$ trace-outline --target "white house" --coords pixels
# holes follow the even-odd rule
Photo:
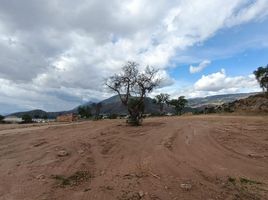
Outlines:
[[[21,118],[14,116],[7,116],[9,117],[5,117],[4,120],[5,122],[10,123],[19,123],[23,121],[22,118]]]

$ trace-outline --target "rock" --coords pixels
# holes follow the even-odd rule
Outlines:
[[[108,190],[112,190],[115,189],[111,186],[106,186],[106,189]]]
[[[39,142],[33,145],[33,147],[38,147],[43,145],[47,143],[47,141],[39,141]]]
[[[250,157],[253,158],[264,158],[265,156],[255,154],[251,153],[247,155]]]
[[[84,192],[87,192],[91,190],[91,188],[88,188],[84,189]]]
[[[139,191],[138,193],[141,198],[144,196],[144,192],[143,191]]]
[[[150,197],[150,199],[155,200],[160,200],[160,198],[154,194],[151,194]]]
[[[192,185],[188,183],[184,183],[180,185],[181,188],[188,191],[192,188]]]
[[[45,179],[45,175],[44,174],[40,174],[36,176],[36,179],[41,180]]]
[[[79,150],[78,153],[81,154],[79,155],[84,154],[84,150]]]
[[[59,151],[58,150],[57,156],[62,157],[68,156],[69,154],[67,151],[63,150]]]

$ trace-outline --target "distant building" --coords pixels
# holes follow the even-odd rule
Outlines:
[[[175,114],[171,113],[167,113],[164,115],[169,116],[173,116]]]
[[[45,119],[39,118],[35,118],[31,120],[34,122],[39,123],[46,123],[53,122],[56,120],[54,119]]]
[[[23,122],[22,118],[20,118],[16,116],[9,116],[4,118],[4,122],[9,123],[19,123]]]
[[[70,114],[65,114],[57,117],[56,121],[59,122],[69,122],[78,121],[78,115],[72,113]]]

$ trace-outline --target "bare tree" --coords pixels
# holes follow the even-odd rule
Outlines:
[[[140,125],[142,120],[142,116],[144,108],[144,99],[147,93],[150,93],[156,87],[157,87],[160,81],[156,76],[158,71],[151,67],[147,66],[144,72],[140,72],[138,69],[138,63],[129,61],[124,65],[122,69],[122,73],[113,75],[114,76],[109,77],[106,83],[107,86],[118,94],[121,100],[122,104],[126,106],[130,116],[129,123],[133,125]]]

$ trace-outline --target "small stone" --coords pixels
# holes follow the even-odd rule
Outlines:
[[[33,147],[37,147],[42,146],[42,145],[47,143],[47,141],[41,141],[33,145]]]
[[[45,175],[43,174],[39,174],[40,175],[36,176],[36,179],[41,180],[45,179]]]
[[[106,186],[106,189],[108,190],[112,190],[115,189],[111,186]]]
[[[180,185],[181,188],[188,191],[192,188],[192,185],[188,183],[184,183]]]
[[[69,155],[69,153],[67,151],[63,150],[59,151],[58,151],[57,155],[60,157],[64,157]]]
[[[143,191],[139,191],[138,193],[141,198],[144,196],[144,192]]]
[[[150,197],[152,200],[159,200],[160,198],[154,194],[151,194]]]
[[[78,152],[80,155],[85,153],[84,152],[83,150],[79,150]]]
[[[168,190],[168,186],[165,186],[165,189]]]
[[[88,188],[84,189],[84,192],[87,192],[91,190],[91,188]]]

